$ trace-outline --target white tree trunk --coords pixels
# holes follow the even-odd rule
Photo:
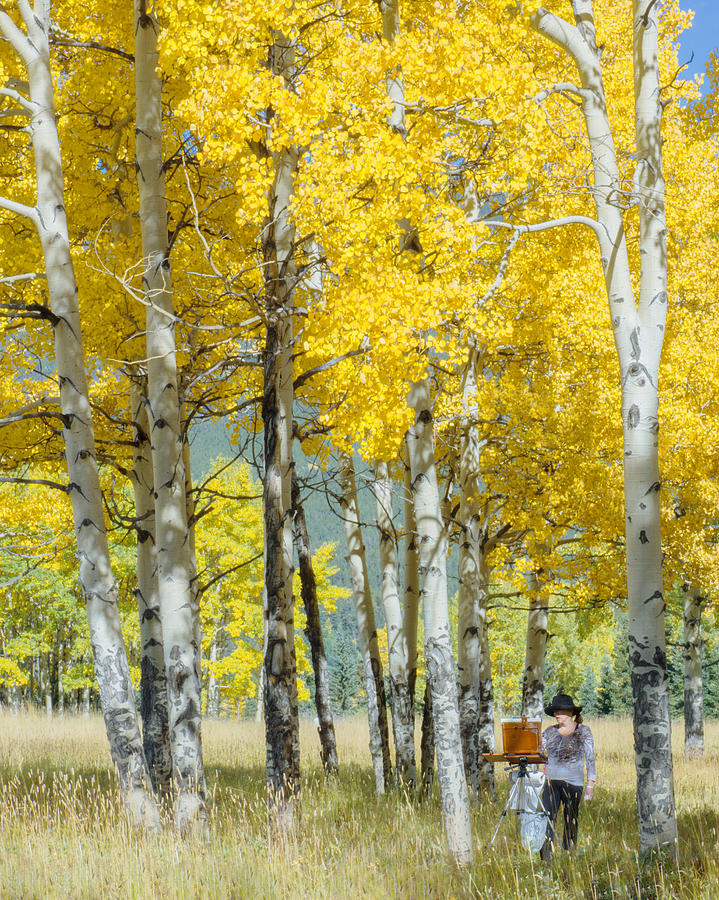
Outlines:
[[[341,502],[348,553],[347,558],[356,609],[359,645],[362,659],[367,697],[371,755],[374,769],[376,792],[381,796],[391,785],[391,767],[386,702],[381,656],[379,652],[376,628],[367,568],[365,547],[361,529],[356,492],[355,470],[351,456],[346,453],[340,453]]]
[[[458,632],[458,654],[460,719],[465,767],[468,783],[476,791],[484,791],[495,797],[494,765],[481,755],[495,750],[494,726],[494,707],[487,611],[489,588],[489,570],[486,557],[492,544],[483,523],[480,505],[481,486],[480,481],[481,451],[476,403],[478,355],[472,348],[462,379],[463,401],[459,479],[460,501],[459,520],[463,533],[460,545],[459,561]]]
[[[634,727],[641,851],[676,845],[677,833],[674,794],[666,655],[665,616],[660,525],[661,517],[658,441],[658,375],[668,303],[665,198],[661,141],[662,102],[658,55],[658,24],[661,7],[653,0],[633,0],[636,167],[635,181],[638,189],[641,271],[637,321],[628,337],[633,349],[623,374],[623,413],[627,567],[630,620],[630,652],[634,705]]]
[[[142,748],[135,703],[117,606],[117,589],[111,569],[98,473],[82,341],[77,289],[72,262],[64,200],[63,173],[49,57],[50,0],[37,0],[32,10],[27,3],[19,5],[27,35],[19,29],[5,12],[0,10],[0,30],[22,60],[28,72],[30,99],[28,105],[37,180],[37,204],[33,210],[4,200],[0,205],[31,218],[38,230],[44,255],[54,333],[56,365],[64,424],[63,435],[69,479],[68,493],[71,500],[78,548],[79,580],[86,606],[97,681],[110,748],[126,810],[133,823],[153,830],[159,828],[159,817]]]
[[[425,634],[425,656],[431,692],[438,775],[442,800],[443,815],[450,853],[459,865],[469,865],[473,854],[467,783],[464,772],[454,662],[449,625],[446,564],[447,560],[447,535],[441,513],[434,454],[433,419],[430,403],[429,382],[424,380],[412,385],[408,400],[415,413],[415,420],[408,437],[408,443],[420,555]]]
[[[486,576],[486,565],[482,572],[480,566],[484,556],[480,503],[480,446],[476,408],[476,353],[472,350],[463,375],[463,409],[461,421],[461,437],[459,483],[460,500],[459,519],[461,534],[459,549],[458,636],[459,710],[464,764],[468,785],[476,794],[481,790],[480,775],[487,776],[488,770],[482,757],[481,737],[482,645],[486,630],[487,585],[482,576]],[[491,791],[493,787],[493,777],[491,785],[484,785]]]
[[[414,754],[414,732],[411,699],[409,693],[409,666],[406,635],[399,593],[397,565],[396,538],[393,520],[392,485],[387,464],[383,462],[376,462],[374,490],[376,500],[376,518],[379,535],[380,564],[382,573],[382,599],[387,631],[390,702],[395,747],[397,776],[400,782],[413,784],[416,778]]]
[[[135,433],[133,476],[136,524],[137,596],[140,631],[141,676],[140,693],[140,708],[143,725],[143,746],[154,789],[159,794],[166,797],[171,793],[172,767],[168,718],[167,689],[157,577],[154,486],[151,443],[149,437],[149,419],[147,413],[146,379],[140,377],[139,382],[131,380],[131,401]]]
[[[531,575],[530,583],[533,595],[529,602],[525,658],[522,693],[522,715],[529,717],[541,717],[543,713],[543,703],[546,651],[548,635],[548,608],[545,600],[541,597],[539,581],[536,572]]]
[[[703,700],[702,656],[703,644],[701,627],[702,605],[704,600],[695,589],[685,585],[685,593],[683,613],[684,663],[684,709],[685,733],[684,754],[688,757],[704,757],[704,723]]]
[[[266,677],[264,663],[267,654],[268,638],[267,595],[266,588],[262,587],[263,625],[263,655],[262,653],[263,664],[258,672],[256,698],[255,721],[259,723],[263,720],[264,712],[265,678]],[[266,572],[266,554],[263,563],[263,568]],[[265,552],[267,542],[265,540]]]
[[[158,585],[167,686],[168,714],[175,786],[175,827],[183,834],[195,829],[204,836],[208,826],[201,738],[201,705],[200,682],[196,667],[197,651],[188,566],[185,485],[180,408],[174,334],[175,321],[168,250],[162,127],[161,81],[157,72],[159,24],[147,11],[145,0],[135,0],[136,148],[144,270],[143,283],[146,300],[146,334],[150,429],[155,497]]]
[[[406,136],[405,113],[405,88],[400,68],[387,74],[386,79],[387,96],[393,103],[392,111],[388,119],[388,124],[392,130]],[[391,45],[400,32],[399,0],[377,0],[382,17],[384,39]]]
[[[299,151],[294,147],[286,147],[274,153],[274,180],[268,195],[268,217],[261,232],[264,262],[266,333],[263,363],[263,392],[264,458],[263,503],[265,527],[265,574],[267,645],[264,660],[264,710],[266,729],[266,769],[269,809],[272,826],[280,833],[287,833],[295,827],[299,810],[299,780],[300,768],[292,580],[294,564],[291,505],[293,394],[293,308],[297,274],[293,258],[294,228],[289,214]],[[288,85],[294,73],[294,43],[277,35],[270,51],[270,63],[275,74],[283,77]]]
[[[435,742],[434,725],[432,711],[432,698],[430,682],[428,678],[425,683],[425,688],[423,698],[423,712],[421,725],[420,750],[421,796],[428,797],[434,782],[435,756]]]
[[[406,706],[409,718],[408,726],[414,733],[414,714],[418,656],[417,647],[420,590],[419,573],[420,566],[417,537],[411,474],[411,468],[408,460],[405,467],[404,488],[404,519],[405,527],[404,560],[403,619],[408,665],[408,696]]]
[[[636,160],[634,197],[639,207],[641,268],[639,303],[635,301],[624,231],[621,182],[607,110],[591,0],[572,0],[575,26],[540,8],[531,20],[538,31],[561,46],[574,58],[580,75],[582,105],[592,155],[594,178],[593,194],[599,226],[597,233],[620,369],[624,455],[625,523],[629,617],[630,664],[633,688],[635,757],[641,853],[675,845],[677,836],[670,737],[660,525],[660,479],[658,457],[658,373],[667,310],[666,229],[661,142],[661,95],[658,59],[658,17],[662,7],[653,0],[633,0],[633,14]]]

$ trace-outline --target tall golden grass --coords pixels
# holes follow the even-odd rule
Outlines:
[[[303,722],[302,826],[294,841],[275,847],[268,841],[264,796],[264,738],[262,726],[251,722],[207,721],[204,725],[205,762],[212,807],[213,836],[207,845],[178,840],[169,828],[157,838],[134,834],[126,824],[118,802],[102,721],[97,718],[46,719],[39,716],[0,714],[0,898],[293,898],[585,898],[719,898],[719,777],[719,723],[708,724],[706,758],[700,762],[683,760],[681,723],[674,724],[675,776],[680,836],[679,858],[643,868],[638,859],[631,724],[621,719],[590,722],[596,739],[599,779],[595,800],[582,806],[579,849],[574,855],[559,853],[551,870],[520,847],[512,822],[504,822],[494,849],[488,847],[508,789],[505,773],[498,768],[500,801],[474,806],[475,861],[468,871],[457,870],[447,858],[438,797],[420,803],[399,792],[377,799],[369,759],[366,723],[359,718],[337,723],[341,773],[339,781],[326,783],[321,771],[317,737],[311,722]]]

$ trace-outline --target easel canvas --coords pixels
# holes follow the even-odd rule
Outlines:
[[[504,756],[518,756],[535,755],[541,752],[541,719],[523,717],[519,718],[507,718],[501,720],[503,747]]]

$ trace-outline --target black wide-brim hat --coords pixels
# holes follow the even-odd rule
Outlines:
[[[550,705],[545,707],[545,713],[549,716],[554,716],[556,711],[571,711],[574,715],[581,712],[582,707],[576,706],[571,696],[567,694],[560,693],[554,697]]]

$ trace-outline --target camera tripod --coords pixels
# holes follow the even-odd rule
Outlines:
[[[501,814],[489,846],[493,847],[502,823],[509,809],[515,809],[518,816],[522,813],[542,813],[547,819],[547,828],[554,830],[548,813],[541,800],[541,789],[529,783],[528,765],[547,761],[542,757],[536,758],[532,756],[511,757],[507,755],[496,757],[494,761],[500,760],[509,762],[508,771],[516,770],[516,778]]]

